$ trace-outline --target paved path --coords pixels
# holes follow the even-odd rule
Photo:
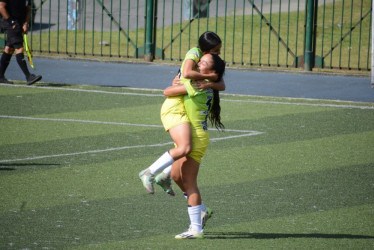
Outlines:
[[[374,102],[374,89],[371,88],[370,77],[348,76],[340,76],[317,74],[293,73],[240,70],[227,69],[224,79],[227,86],[226,93],[252,95],[283,97],[323,99],[369,102]],[[89,61],[42,58],[34,58],[34,63],[38,70],[31,73],[43,75],[43,82],[62,84],[78,84],[142,88],[163,89],[170,85],[178,70],[178,66],[152,63],[148,64],[95,62]],[[24,76],[13,57],[6,73],[7,79],[20,80],[24,80]]]

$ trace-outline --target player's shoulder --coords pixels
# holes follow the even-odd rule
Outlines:
[[[191,48],[186,54],[186,57],[189,57],[194,56],[198,58],[201,58],[202,57],[202,53],[201,49],[197,47],[195,47]]]

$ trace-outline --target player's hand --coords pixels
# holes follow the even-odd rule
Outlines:
[[[213,82],[214,82],[218,80],[218,74],[214,73],[210,75],[209,80]]]
[[[192,86],[200,91],[202,91],[211,87],[211,82],[208,82],[204,80],[193,80],[192,82]]]
[[[28,24],[26,23],[25,22],[23,26],[22,29],[23,27],[23,31],[26,35],[28,32]]]
[[[177,75],[173,80],[172,84],[173,86],[176,85],[181,85],[182,84],[180,79]]]

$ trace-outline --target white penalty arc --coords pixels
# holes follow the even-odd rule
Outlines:
[[[165,142],[163,143],[138,145],[118,147],[112,148],[93,150],[61,154],[46,155],[38,156],[34,156],[22,158],[14,159],[8,159],[0,160],[0,163],[18,162],[21,161],[37,160],[51,158],[73,156],[88,154],[102,153],[106,152],[123,150],[141,148],[157,147],[161,147],[174,144],[172,142]],[[16,116],[0,115],[0,118],[9,119],[16,119],[35,120],[42,121],[65,122],[85,123],[98,124],[124,126],[151,127],[152,128],[162,128],[162,125],[141,124],[125,123],[114,122],[98,121],[86,120],[64,119],[46,118],[30,117]],[[239,135],[233,135],[209,139],[213,142],[244,137],[252,136],[256,135],[263,134],[263,132],[248,130],[224,129],[228,132],[239,133]],[[208,129],[212,131],[218,131],[215,129]]]

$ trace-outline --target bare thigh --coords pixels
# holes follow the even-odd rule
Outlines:
[[[184,123],[169,129],[169,133],[171,137],[177,146],[177,147],[170,150],[169,151],[169,152],[171,156],[174,160],[177,160],[187,155],[191,152],[192,146],[192,139],[190,125],[189,123]]]

